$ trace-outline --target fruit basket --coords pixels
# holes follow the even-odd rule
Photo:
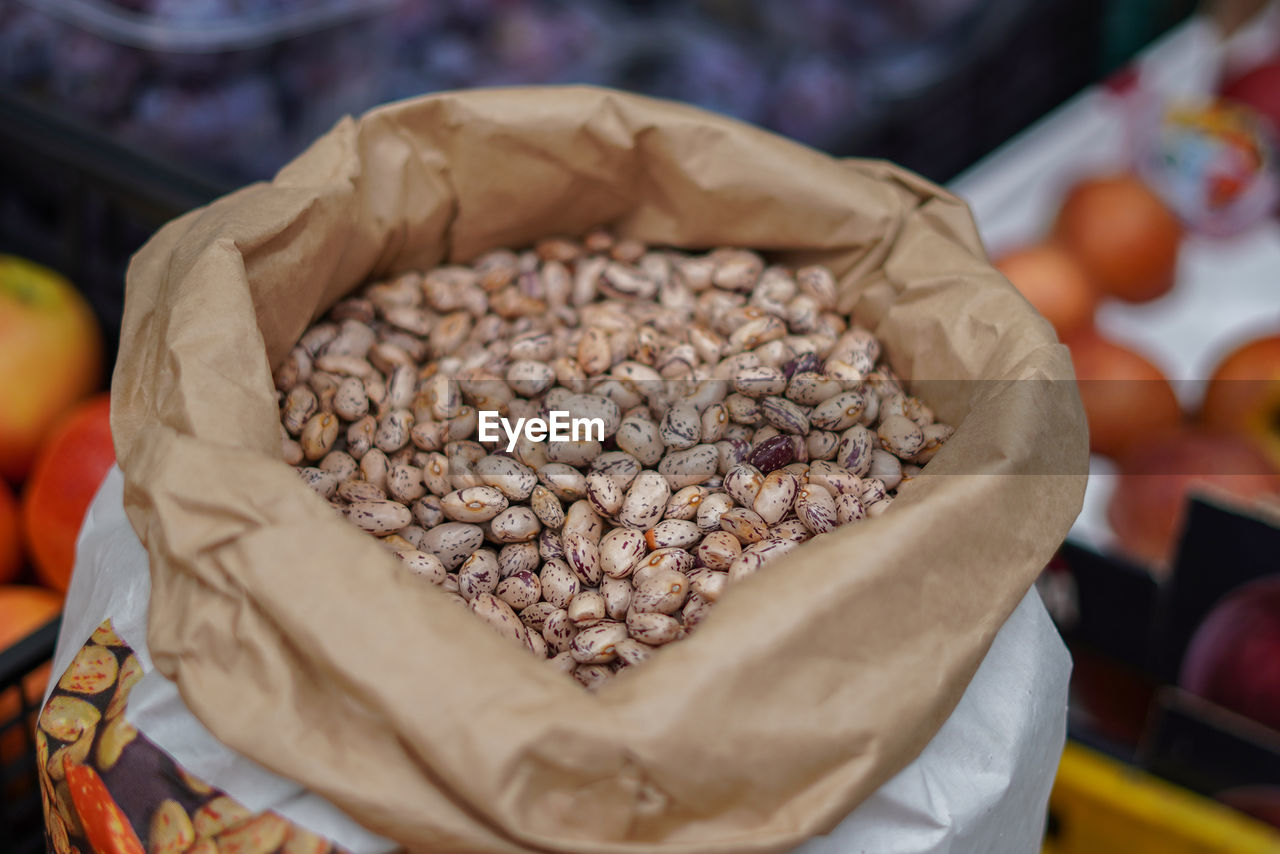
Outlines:
[[[35,672],[47,665],[53,654],[60,623],[55,619],[0,654],[0,839],[5,840],[5,850],[13,854],[36,854],[45,850],[41,797],[36,772],[36,751],[33,731],[41,697],[20,689]]]

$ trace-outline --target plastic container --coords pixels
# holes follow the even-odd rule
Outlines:
[[[56,619],[17,644],[0,653],[0,847],[9,854],[41,854],[46,850],[40,788],[36,772],[36,755],[34,728],[37,712],[42,698],[28,696],[20,688],[28,676],[51,660],[61,620]]]
[[[1235,854],[1272,854],[1280,849],[1280,832],[1219,804],[1172,785],[1076,744],[1067,744],[1050,800],[1048,829],[1042,854],[1200,854],[1229,851]]]
[[[142,150],[198,163],[204,169],[237,179],[266,175],[343,114],[375,105],[390,57],[385,46],[397,0],[256,0],[250,3],[219,0],[0,0],[0,85],[41,98],[60,109],[101,126]]]

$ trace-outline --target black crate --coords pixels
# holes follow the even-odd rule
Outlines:
[[[104,331],[105,364],[111,367],[117,350],[124,295],[124,273],[130,256],[165,222],[230,190],[230,186],[185,170],[173,164],[132,150],[92,127],[0,87],[0,252],[20,255],[63,273],[83,292],[98,317]]]
[[[1276,576],[1280,529],[1274,523],[1202,495],[1191,499],[1173,570],[1159,582],[1142,568],[1111,555],[1067,543],[1058,558],[1072,580],[1076,613],[1058,624],[1075,661],[1071,690],[1069,736],[1176,784],[1211,797],[1249,786],[1280,786],[1280,733],[1175,687],[1182,661],[1195,630],[1215,605],[1232,592],[1257,579]]]
[[[39,854],[46,850],[40,788],[38,777],[34,728],[42,696],[31,696],[31,685],[22,690],[32,674],[50,661],[53,655],[61,619],[56,619],[0,654],[0,847],[9,854]]]

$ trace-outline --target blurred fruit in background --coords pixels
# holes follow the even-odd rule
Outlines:
[[[16,579],[21,571],[23,559],[18,506],[15,496],[4,481],[0,478],[0,584],[8,584]]]
[[[50,588],[66,593],[74,562],[77,537],[88,507],[115,458],[109,423],[109,394],[102,393],[79,405],[60,422],[43,445],[23,494],[22,505],[22,523],[25,542],[39,580]]]
[[[999,258],[994,264],[1031,304],[1052,324],[1061,340],[1084,332],[1091,327],[1099,297],[1086,272],[1073,255],[1056,243],[1045,242],[1012,251]]]
[[[1275,466],[1280,467],[1280,333],[1256,339],[1240,346],[1222,360],[1209,380],[1201,410],[1201,419],[1207,427],[1253,437],[1271,458]]]
[[[50,620],[61,609],[63,597],[55,592],[39,587],[23,585],[0,585],[0,650],[7,649]],[[4,719],[4,715],[0,712],[0,719]]]
[[[1135,175],[1121,174],[1087,178],[1074,185],[1067,193],[1054,226],[1054,235],[1077,259],[1102,292],[1128,302],[1141,302],[1154,299],[1166,293],[1174,285],[1178,251],[1182,236],[1182,226],[1161,200]]]
[[[0,585],[0,654],[55,617],[62,608],[62,597],[58,594],[42,588],[22,585]],[[19,728],[7,728],[0,736],[0,763],[8,763],[25,752],[28,736]],[[37,705],[45,690],[50,675],[50,664],[46,663],[26,677],[23,682],[23,691],[29,705]],[[19,716],[20,699],[15,686],[0,693],[0,722],[10,722]]]
[[[94,390],[99,382],[101,366],[101,341],[96,319],[87,303],[66,279],[49,269],[17,257],[0,255],[0,402],[0,475],[16,485],[28,473],[38,446],[56,419],[72,404]]]
[[[1161,572],[1168,569],[1180,538],[1189,493],[1198,492],[1247,505],[1255,499],[1280,492],[1280,473],[1251,440],[1239,436],[1211,433],[1196,429],[1187,429],[1135,443],[1118,459],[1119,477],[1107,508],[1107,516],[1122,551]]]
[[[1214,797],[1221,802],[1253,817],[1276,827],[1280,827],[1280,786],[1242,786],[1220,792]]]
[[[1116,458],[1132,446],[1145,444],[1177,427],[1181,423],[1183,415],[1173,388],[1160,369],[1142,355],[1127,347],[1112,341],[1095,331],[1087,331],[1066,342],[1070,350],[1089,427],[1091,451]]]
[[[1227,81],[1220,90],[1223,97],[1248,105],[1268,120],[1273,133],[1280,133],[1280,57],[1255,67]]]
[[[1280,575],[1255,581],[1231,593],[1215,606],[1196,631],[1183,661],[1179,682],[1183,688],[1276,730],[1280,733]]]

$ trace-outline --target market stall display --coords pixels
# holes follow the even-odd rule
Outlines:
[[[1266,200],[1275,187],[1276,167],[1264,104],[1243,87],[1244,104],[1219,100],[1234,84],[1275,55],[1278,11],[1274,5],[1228,40],[1206,19],[1197,19],[1159,43],[1109,84],[1085,93],[956,181],[956,190],[970,201],[988,245],[1003,252],[1047,235],[1072,184],[1122,172],[1178,215],[1183,229],[1172,279],[1132,275],[1127,282],[1141,303],[1101,297],[1094,311],[1095,332],[1067,334],[1093,428],[1091,475],[1085,506],[1060,557],[1046,572],[1042,585],[1073,653],[1072,735],[1197,792],[1274,821],[1263,790],[1280,780],[1273,733],[1263,724],[1177,689],[1182,661],[1200,625],[1222,625],[1213,608],[1275,573],[1280,531],[1275,510],[1280,484],[1274,459],[1274,378],[1280,362],[1270,344],[1280,323],[1274,273],[1280,266],[1280,225]],[[1269,691],[1266,669],[1245,666],[1248,648],[1205,640],[1223,635],[1207,630],[1198,643],[1216,648],[1216,658],[1199,651],[1191,685],[1231,685],[1216,700]],[[1166,846],[1188,844],[1172,822],[1145,831]]]

